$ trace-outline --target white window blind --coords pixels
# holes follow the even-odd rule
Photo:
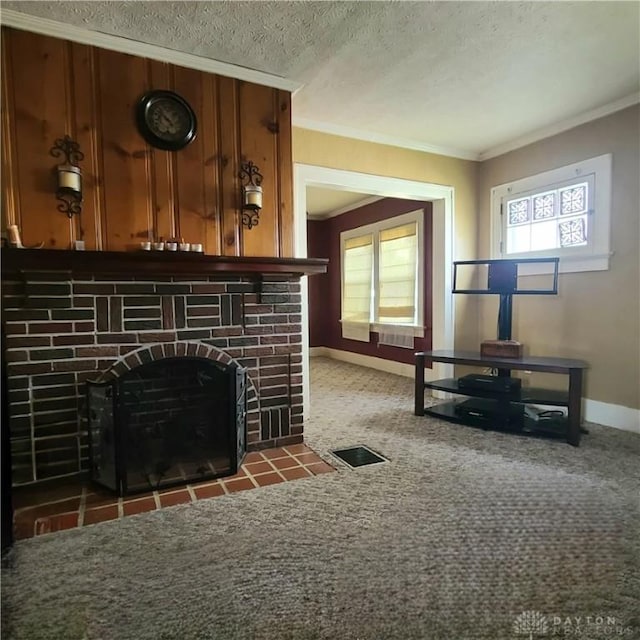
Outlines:
[[[342,309],[340,318],[344,338],[369,340],[369,329],[379,333],[391,328],[407,328],[409,337],[423,334],[424,284],[424,210],[417,210],[341,232]],[[356,327],[359,332],[357,339],[353,337]]]
[[[416,320],[416,286],[418,257],[417,252],[417,226],[415,222],[380,231],[379,246],[379,295],[378,318],[379,323],[398,324],[414,324]]]
[[[373,270],[373,234],[363,235],[345,240],[343,257],[344,265],[343,297],[342,304],[342,320],[349,322],[369,322],[371,313]]]

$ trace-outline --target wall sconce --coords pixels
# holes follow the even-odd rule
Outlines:
[[[50,150],[50,154],[55,158],[64,157],[64,163],[57,166],[57,186],[56,197],[62,202],[57,206],[59,212],[66,213],[70,220],[74,215],[81,213],[82,205],[82,174],[78,163],[84,158],[84,154],[80,151],[79,144],[66,135],[64,138],[55,140],[55,144]]]
[[[261,175],[257,166],[251,161],[241,163],[241,169],[239,176],[243,182],[242,191],[242,224],[250,229],[259,224],[259,213],[262,207],[262,197],[263,193],[261,185],[263,176]]]

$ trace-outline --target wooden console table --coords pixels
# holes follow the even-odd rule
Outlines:
[[[503,358],[482,356],[477,352],[449,350],[431,351],[415,353],[415,415],[421,416],[427,414],[456,423],[487,428],[486,422],[473,420],[456,412],[456,406],[460,401],[448,402],[424,408],[424,392],[426,388],[477,398],[481,398],[508,408],[527,404],[557,406],[567,407],[566,426],[566,441],[573,446],[579,446],[581,430],[581,411],[583,372],[588,366],[585,361],[550,357]],[[458,388],[458,378],[449,378],[425,383],[424,369],[426,363],[438,362],[459,365],[468,365],[499,370],[501,375],[510,375],[510,370],[522,370],[569,375],[568,391],[562,391],[539,388],[524,387],[516,392],[504,393],[481,389]]]

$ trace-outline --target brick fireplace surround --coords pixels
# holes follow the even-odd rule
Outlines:
[[[247,441],[249,450],[296,444],[303,441],[301,300],[299,276],[263,274],[258,277],[222,274],[208,275],[78,275],[63,271],[26,271],[3,277],[2,299],[9,398],[13,485],[30,484],[57,477],[75,475],[88,470],[88,453],[84,381],[95,378],[115,366],[123,372],[140,364],[150,352],[156,358],[193,354],[211,357],[212,352],[223,354],[218,358],[236,362],[248,369]]]

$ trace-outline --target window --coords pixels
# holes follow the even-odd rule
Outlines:
[[[515,258],[560,257],[560,272],[608,269],[611,183],[611,154],[598,157],[492,188],[492,258]],[[532,268],[530,273],[540,272]]]
[[[345,240],[343,251],[343,296],[342,319],[351,322],[369,322],[372,311],[372,298],[371,294],[373,278],[373,235],[370,234]]]
[[[423,214],[421,210],[341,233],[342,277],[342,310],[341,319],[343,323],[364,323],[378,325],[400,325],[421,328],[423,319]]]

